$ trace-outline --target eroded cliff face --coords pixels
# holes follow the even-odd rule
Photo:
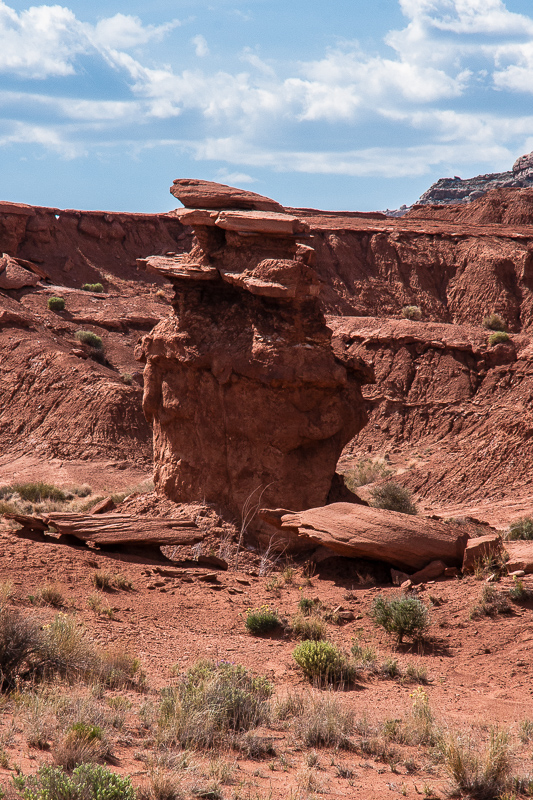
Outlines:
[[[248,499],[266,506],[298,510],[326,504],[341,449],[367,422],[360,386],[373,378],[371,372],[358,358],[334,354],[318,297],[320,285],[312,265],[314,250],[298,241],[305,236],[305,227],[292,215],[268,211],[214,209],[184,211],[179,218],[194,227],[197,242],[185,258],[150,258],[147,267],[168,278],[175,287],[174,316],[158,325],[143,341],[137,355],[146,362],[143,410],[154,428],[155,483],[159,491],[175,501],[206,499],[240,515]]]

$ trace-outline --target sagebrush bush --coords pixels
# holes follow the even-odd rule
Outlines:
[[[103,345],[102,339],[96,334],[92,332],[83,330],[80,330],[75,333],[75,338],[82,343],[87,345],[98,350],[102,349]]]
[[[65,299],[60,297],[53,296],[48,299],[47,304],[49,310],[56,311],[63,311],[65,308]]]
[[[92,284],[88,283],[82,285],[82,290],[85,291],[97,293],[104,293],[104,287],[100,282]]]
[[[394,482],[389,482],[375,487],[370,492],[372,499],[372,505],[377,508],[413,515],[417,514],[417,509],[408,490],[402,486]]]
[[[413,638],[422,638],[429,625],[429,609],[417,598],[404,595],[389,600],[380,595],[374,601],[369,614],[375,625],[382,628],[388,633],[396,636],[398,643],[403,641],[404,635]]]
[[[498,331],[491,334],[488,338],[488,342],[490,346],[494,346],[501,343],[505,343],[510,341],[510,337],[506,332],[502,331]]]
[[[369,458],[365,458],[360,460],[354,467],[346,471],[343,476],[345,484],[349,490],[354,491],[359,487],[371,483],[390,477],[393,473],[385,461],[378,459],[374,460]]]
[[[119,776],[103,766],[91,764],[82,764],[74,769],[70,776],[62,767],[55,767],[46,765],[42,766],[36,774],[31,776],[18,775],[13,780],[14,785],[19,791],[24,800],[136,800],[136,794],[129,778]]]
[[[38,503],[47,500],[58,502],[65,502],[67,498],[64,491],[53,485],[41,481],[37,482],[30,482],[22,484],[19,483],[11,485],[10,489],[18,494],[23,500],[34,503]]]
[[[510,527],[506,537],[509,540],[533,540],[533,519],[530,517],[524,517],[510,524]]]
[[[413,305],[407,305],[402,308],[402,316],[407,319],[414,321],[420,321],[422,317],[422,312],[419,306]]]
[[[502,317],[495,312],[489,314],[484,317],[482,323],[484,327],[490,330],[495,331],[502,332],[506,331],[506,324]]]
[[[159,711],[159,730],[161,742],[169,743],[174,742],[190,748],[208,748],[222,742],[227,743],[232,735],[244,732],[260,725],[268,719],[268,701],[274,688],[263,676],[254,677],[243,666],[224,662],[199,661],[187,670],[180,678],[178,685],[163,689]]]
[[[307,640],[298,645],[293,652],[293,657],[308,679],[318,684],[337,684],[353,682],[356,673],[354,665],[346,655],[335,645],[326,641],[311,641]]]
[[[272,609],[268,605],[264,605],[256,609],[249,608],[246,613],[245,625],[248,631],[254,635],[260,635],[271,632],[280,626],[281,622],[278,615],[278,612]]]

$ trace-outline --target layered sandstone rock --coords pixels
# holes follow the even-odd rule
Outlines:
[[[315,251],[298,239],[305,238],[305,227],[296,216],[246,208],[235,210],[236,199],[228,209],[200,209],[180,212],[180,218],[193,226],[197,241],[187,257],[154,257],[142,261],[148,269],[168,278],[175,287],[174,316],[160,323],[142,342],[137,356],[146,362],[144,410],[154,429],[155,482],[158,490],[175,501],[204,500],[217,503],[234,513],[241,513],[247,501],[297,510],[326,504],[340,450],[367,422],[360,386],[372,379],[372,373],[360,359],[336,357],[319,303],[320,281],[311,266]]]

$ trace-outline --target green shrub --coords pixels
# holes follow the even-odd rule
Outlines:
[[[12,491],[18,493],[21,499],[34,503],[38,503],[44,500],[50,500],[56,502],[65,502],[67,498],[65,492],[57,487],[40,481],[41,482],[31,482],[23,484],[14,484],[10,487]]]
[[[202,660],[193,665],[180,679],[178,685],[164,689],[159,709],[160,743],[180,743],[183,747],[208,748],[222,742],[227,743],[231,735],[241,733],[262,724],[268,717],[268,701],[274,689],[264,677],[253,677],[243,666],[224,662],[216,663]]]
[[[377,460],[366,458],[360,460],[355,467],[346,471],[343,476],[345,485],[349,490],[354,491],[359,487],[371,483],[388,478],[394,473],[387,465],[385,461],[377,459]]]
[[[402,308],[402,316],[407,319],[414,321],[420,321],[422,317],[422,313],[420,307],[415,305],[408,305]]]
[[[494,346],[501,343],[507,343],[510,339],[509,335],[503,331],[498,331],[491,334],[488,338],[488,342],[490,346]]]
[[[135,800],[136,795],[129,778],[124,778],[102,766],[90,764],[82,764],[74,769],[70,776],[63,768],[43,765],[35,775],[31,776],[19,775],[13,779],[15,786],[19,791],[24,800]]]
[[[501,316],[493,312],[485,316],[482,323],[484,327],[490,330],[494,331],[503,332],[506,330],[506,326],[505,322]]]
[[[513,585],[509,591],[509,595],[512,600],[516,602],[525,602],[531,600],[533,597],[533,591],[525,587],[523,581],[516,578],[516,576],[513,576]]]
[[[410,597],[404,595],[389,600],[380,595],[374,601],[369,613],[376,626],[381,627],[388,633],[396,636],[398,643],[402,643],[404,635],[414,639],[422,637],[429,624],[429,610],[418,598]]]
[[[96,349],[102,349],[103,345],[102,339],[98,335],[94,333],[89,331],[80,330],[75,333],[75,338],[82,343],[90,346]]]
[[[54,311],[63,311],[65,308],[65,302],[64,298],[53,296],[48,299],[47,304],[49,310]]]
[[[533,540],[533,519],[530,517],[525,517],[511,523],[507,537],[506,535],[507,540]]]
[[[304,641],[293,650],[293,658],[304,673],[307,678],[319,684],[330,684],[351,683],[355,677],[355,668],[346,655],[333,644],[326,641]]]
[[[104,286],[100,283],[93,283],[95,284],[85,283],[87,284],[83,284],[82,289],[84,291],[98,293],[103,293],[104,291]]]
[[[317,598],[313,599],[304,597],[303,593],[298,603],[298,607],[300,612],[305,615],[309,615],[317,611],[321,604]]]
[[[394,482],[389,482],[375,487],[370,492],[372,499],[372,505],[377,508],[413,515],[417,513],[416,505],[413,503],[410,492],[402,486]]]
[[[256,609],[247,609],[246,616],[245,625],[248,631],[255,635],[261,635],[272,631],[280,626],[281,624],[277,611],[270,609],[268,605],[264,605]]]
[[[314,614],[307,616],[298,613],[293,619],[292,624],[292,631],[295,636],[303,640],[310,640],[317,641],[325,639],[327,634],[327,627],[325,621],[318,615]]]

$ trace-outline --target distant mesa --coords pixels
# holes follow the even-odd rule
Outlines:
[[[457,176],[450,178],[441,178],[435,183],[421,196],[415,205],[446,205],[470,203],[493,189],[526,188],[533,188],[533,152],[516,159],[511,171],[480,175],[464,180]]]

